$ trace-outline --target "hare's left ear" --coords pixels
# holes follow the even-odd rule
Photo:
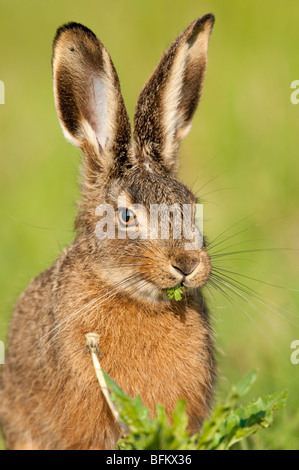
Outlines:
[[[168,171],[176,171],[176,158],[179,142],[188,132],[191,126],[191,121],[198,104],[202,89],[206,69],[208,44],[214,21],[214,17],[211,13],[193,22],[172,44],[163,57],[141,93],[136,107],[134,125],[134,136],[137,147],[137,156],[149,164],[151,160],[161,163]]]

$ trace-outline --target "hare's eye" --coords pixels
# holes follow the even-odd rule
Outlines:
[[[135,216],[133,212],[133,211],[130,210],[125,208],[120,208],[118,211],[118,216],[119,222],[123,225],[128,226],[135,225]]]

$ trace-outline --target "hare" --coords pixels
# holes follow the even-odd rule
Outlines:
[[[153,416],[157,403],[164,405],[170,421],[177,399],[186,399],[190,432],[199,432],[203,421],[209,415],[215,379],[214,346],[208,314],[201,289],[210,277],[211,265],[204,241],[193,249],[186,249],[186,236],[175,238],[172,231],[168,238],[130,237],[127,232],[136,230],[143,216],[148,217],[151,205],[188,205],[195,208],[196,197],[184,184],[176,179],[178,144],[188,131],[201,94],[206,69],[208,44],[215,17],[210,13],[195,21],[171,44],[139,96],[134,118],[134,132],[132,137],[130,123],[121,93],[119,79],[109,54],[98,38],[85,26],[72,22],[59,28],[54,39],[52,60],[55,104],[62,129],[66,139],[81,149],[84,155],[82,174],[82,197],[75,223],[76,237],[51,267],[34,279],[18,301],[10,324],[6,362],[2,369],[0,392],[0,416],[6,447],[10,449],[87,449],[113,449],[120,436],[120,430],[105,401],[95,375],[90,356],[86,350],[85,335],[93,331],[100,335],[101,366],[131,396],[139,395]],[[112,207],[115,226],[125,231],[126,237],[97,236],[96,227],[100,220],[97,208],[102,204]],[[168,290],[181,285],[183,293],[181,300],[169,299]],[[120,197],[127,201],[121,208],[118,203]]]

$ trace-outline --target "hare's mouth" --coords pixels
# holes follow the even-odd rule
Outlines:
[[[166,302],[173,301],[179,301],[186,297],[188,291],[201,288],[205,285],[209,278],[211,271],[211,266],[209,257],[206,252],[200,259],[194,268],[189,270],[189,272],[185,269],[181,269],[172,262],[170,265],[167,272],[162,272],[156,277],[150,278],[146,277],[138,292],[143,296],[141,297],[146,297],[150,300]]]
[[[158,302],[180,301],[183,300],[188,292],[201,287],[207,282],[208,278],[209,277],[205,277],[205,279],[201,278],[196,280],[188,281],[187,277],[179,282],[173,283],[174,282],[168,284],[172,287],[159,286],[156,282],[149,281],[136,293],[144,298],[151,301]]]

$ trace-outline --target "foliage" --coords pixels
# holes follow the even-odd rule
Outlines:
[[[259,398],[244,406],[236,407],[236,402],[249,391],[256,379],[256,371],[251,371],[236,385],[232,387],[227,399],[223,402],[217,403],[210,418],[204,422],[201,435],[191,435],[187,429],[188,421],[186,410],[186,404],[184,400],[179,400],[173,413],[171,425],[169,423],[163,406],[158,404],[154,418],[149,420],[149,413],[147,408],[143,406],[140,397],[130,398],[105,372],[105,378],[111,393],[112,399],[118,406],[122,421],[130,428],[130,433],[120,439],[117,446],[119,450],[228,450],[238,442],[250,436],[259,430],[268,427],[272,424],[274,411],[281,408],[285,405],[287,395],[286,391],[275,393],[268,396]]]
[[[176,287],[169,289],[167,289],[167,292],[169,299],[175,298],[176,301],[180,301],[182,299],[183,289],[181,286],[176,286]]]

